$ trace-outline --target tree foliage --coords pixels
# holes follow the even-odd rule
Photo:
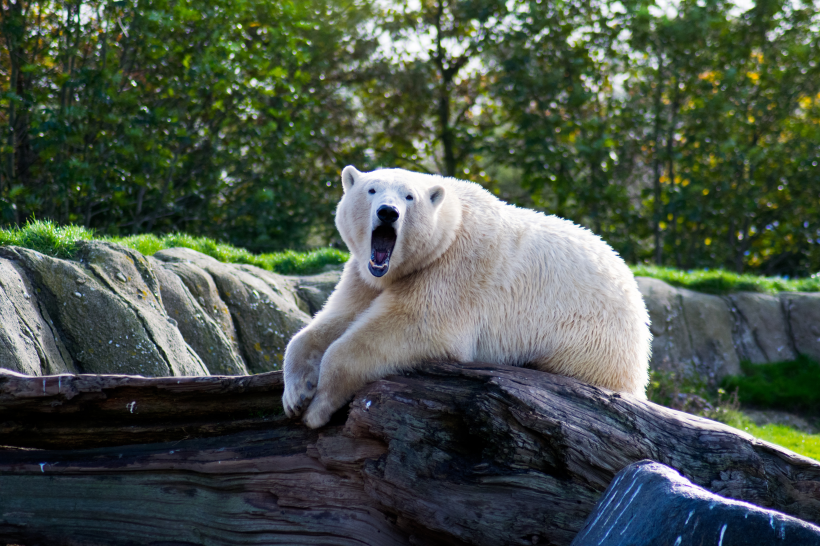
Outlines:
[[[302,2],[151,0],[3,0],[0,24],[0,213],[5,224],[18,224],[33,216],[121,235],[186,230],[260,250],[310,246],[333,241],[332,212],[339,195],[338,172],[348,162],[365,169],[398,166],[478,181],[506,200],[570,218],[602,235],[628,260],[681,267],[720,267],[771,274],[804,275],[820,269],[820,174],[817,167],[820,142],[820,12],[810,0],[760,0],[746,11],[726,0],[683,0],[659,3],[649,0],[421,0],[412,3],[363,0],[309,0]]]
[[[368,17],[368,6],[355,3],[315,1],[272,3],[255,0],[139,0],[133,3],[99,0],[6,0],[0,21],[6,46],[2,56],[3,167],[0,182],[4,220],[18,223],[33,215],[119,233],[177,229],[223,236],[251,248],[304,245],[317,215],[329,215],[337,197],[330,191],[339,168],[360,158],[358,140],[343,135],[354,133],[350,105],[339,91],[348,78],[348,71],[368,55],[368,42],[350,32]]]

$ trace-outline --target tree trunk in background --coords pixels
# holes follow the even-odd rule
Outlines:
[[[661,174],[662,167],[660,153],[661,124],[662,108],[663,56],[658,52],[658,77],[656,81],[657,89],[654,104],[653,157],[653,194],[654,198],[653,207],[653,228],[655,252],[655,264],[659,266],[663,266],[663,243],[660,224],[662,217],[663,206],[662,199]]]

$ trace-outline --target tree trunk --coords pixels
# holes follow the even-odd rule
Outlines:
[[[729,427],[562,377],[530,370],[489,365],[434,363],[415,373],[391,377],[369,384],[324,428],[314,431],[281,415],[282,373],[276,372],[252,376],[156,378],[79,375],[40,377],[0,376],[0,445],[0,499],[0,538],[18,544],[385,544],[569,544],[616,473],[632,462],[650,458],[677,469],[694,482],[718,494],[772,508],[811,522],[820,523],[820,464]]]
[[[655,265],[663,266],[663,244],[660,224],[662,220],[663,205],[662,200],[660,147],[661,129],[663,83],[664,73],[663,58],[659,50],[657,55],[658,61],[658,70],[656,83],[657,87],[654,102],[653,157],[652,161],[653,165],[653,227],[655,258]]]

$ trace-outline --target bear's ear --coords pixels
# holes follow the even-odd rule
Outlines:
[[[430,200],[434,207],[438,207],[444,199],[445,193],[445,188],[439,185],[437,185],[429,189],[429,196]]]
[[[351,165],[347,165],[343,170],[341,175],[344,193],[345,192],[349,191],[354,185],[358,179],[361,173],[354,167]]]

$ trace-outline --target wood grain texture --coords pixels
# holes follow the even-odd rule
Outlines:
[[[415,373],[387,378],[368,385],[324,428],[314,432],[281,414],[282,381],[279,372],[241,377],[163,378],[64,375],[40,378],[0,375],[0,446],[0,497],[0,539],[19,544],[389,544],[569,544],[616,473],[631,463],[647,458],[669,465],[711,492],[775,509],[814,523],[820,522],[820,464],[726,426],[558,376],[530,370],[489,365],[434,363]]]

